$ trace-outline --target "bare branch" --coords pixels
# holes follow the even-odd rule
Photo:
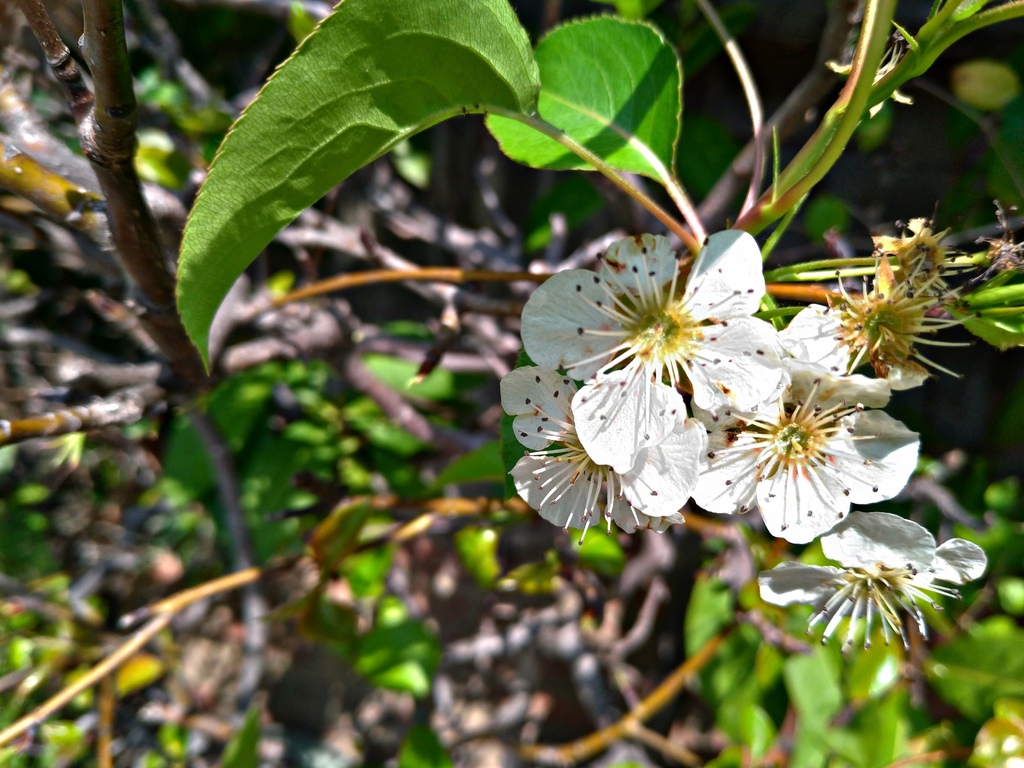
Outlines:
[[[84,406],[76,406],[40,416],[10,421],[0,419],[0,445],[11,444],[38,437],[61,435],[112,425],[131,424],[141,419],[147,406],[164,395],[163,391],[155,385],[146,385],[139,387],[134,387]]]
[[[63,41],[40,0],[18,0],[23,12],[43,50],[48,64],[61,87],[76,123],[81,123],[92,107],[93,95],[86,84],[68,48]]]
[[[123,14],[119,0],[87,0],[84,4],[85,51],[95,83],[96,93],[94,107],[80,125],[80,136],[84,152],[93,165],[106,199],[113,241],[121,264],[136,286],[143,311],[142,322],[176,372],[192,385],[202,387],[206,380],[199,354],[188,340],[175,307],[174,284],[151,210],[146,203],[134,165],[136,105],[124,34]]]

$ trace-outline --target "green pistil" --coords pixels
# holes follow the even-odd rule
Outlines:
[[[690,345],[699,335],[699,327],[685,311],[677,307],[669,307],[648,312],[641,316],[635,327],[632,340],[638,358],[645,360],[654,359],[660,361],[666,361],[687,353]]]

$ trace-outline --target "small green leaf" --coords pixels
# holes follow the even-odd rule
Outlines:
[[[282,228],[349,174],[389,151],[404,139],[451,116],[497,108],[511,114],[533,112],[539,79],[526,34],[506,0],[346,0],[305,39],[291,57],[279,67],[228,134],[195,203],[184,234],[179,269],[178,303],[186,329],[206,360],[210,323],[224,296],[239,275]]]
[[[1005,62],[989,59],[974,59],[955,66],[951,74],[951,90],[956,97],[970,106],[985,112],[999,110],[1010,102],[1021,93],[1021,82],[1014,69]]]
[[[322,571],[329,572],[333,571],[349,553],[353,552],[358,543],[358,537],[372,510],[369,504],[362,502],[338,506],[325,520],[316,526],[310,539],[309,546],[313,557]]]
[[[642,19],[658,8],[665,0],[594,0],[602,4],[614,6],[618,15],[628,19]]]
[[[441,488],[446,485],[486,481],[502,481],[504,470],[502,462],[500,441],[494,440],[483,445],[457,458],[440,473],[431,488]]]
[[[469,526],[457,532],[454,538],[456,550],[464,566],[480,587],[484,589],[492,589],[501,571],[501,568],[496,556],[499,539],[498,533],[491,527]]]
[[[148,653],[141,653],[134,656],[118,669],[115,678],[115,688],[118,699],[140,690],[152,684],[161,678],[165,671],[165,666],[159,657]]]
[[[682,73],[675,51],[656,28],[646,23],[609,17],[598,17],[563,24],[547,35],[538,45],[535,52],[542,84],[538,102],[539,117],[564,132],[616,169],[643,174],[664,183],[671,178],[680,126]],[[488,115],[487,125],[505,153],[516,161],[538,168],[594,170],[590,165],[552,139],[525,124],[497,115]]]
[[[1008,315],[990,315],[973,317],[964,321],[964,327],[974,335],[1001,350],[1005,350],[1024,345],[1024,308],[1020,314]]]
[[[225,748],[222,764],[222,768],[258,768],[260,763],[258,749],[261,736],[260,711],[258,707],[254,706],[249,709],[242,727]]]
[[[359,641],[354,666],[357,671],[378,687],[407,692],[419,698],[429,693],[432,678],[441,657],[440,645],[435,635],[429,631],[421,621],[405,620],[400,623],[385,625],[379,623],[364,637]]]
[[[809,238],[822,243],[828,230],[835,230],[842,233],[848,229],[850,222],[850,216],[846,203],[836,196],[827,194],[814,196],[804,207],[803,217],[805,230]]]
[[[398,768],[450,768],[453,764],[450,756],[441,744],[437,736],[429,727],[421,725],[414,725],[410,730],[403,743],[398,755]]]
[[[548,550],[543,561],[523,564],[506,573],[498,582],[498,588],[505,591],[517,591],[527,595],[550,594],[554,589],[554,580],[561,568],[561,563],[555,550]]]
[[[580,532],[575,529],[570,529],[570,536],[581,565],[590,569],[602,576],[613,578],[620,575],[625,564],[626,556],[614,535],[608,535],[599,530],[595,530],[585,537],[581,545],[578,536]]]

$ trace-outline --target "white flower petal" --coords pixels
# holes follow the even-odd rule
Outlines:
[[[681,524],[685,522],[683,516],[677,513],[672,515],[659,517],[652,517],[634,510],[625,504],[617,505],[610,516],[619,528],[628,533],[633,533],[639,530],[646,529],[652,530],[661,534],[674,524]]]
[[[564,368],[573,379],[582,380],[595,375],[609,359],[611,352],[622,340],[615,335],[600,335],[606,332],[620,331],[621,327],[600,309],[610,302],[604,283],[595,273],[587,270],[568,270],[553,275],[535,290],[523,309],[521,335],[525,349],[531,360],[543,368]]]
[[[825,408],[843,404],[851,406],[859,404],[869,408],[882,408],[889,402],[891,392],[887,381],[856,374],[838,376],[828,372],[821,365],[794,360],[786,363],[792,374],[792,387],[787,399],[793,402],[809,400],[813,391],[815,402]]]
[[[708,447],[705,456],[705,467],[701,473],[692,494],[695,502],[705,510],[720,514],[731,514],[745,512],[752,508],[755,502],[758,471],[756,465],[760,450],[749,437],[741,436],[734,440],[731,435],[717,431],[708,433]]]
[[[644,234],[618,240],[610,245],[597,273],[611,285],[616,294],[649,295],[660,293],[661,288],[675,278],[678,272],[678,255],[672,250],[668,237]]]
[[[943,543],[935,552],[935,558],[932,565],[933,578],[942,580],[955,584],[962,584],[980,578],[984,573],[987,563],[987,558],[983,549],[974,543],[958,538],[954,538]]]
[[[757,502],[767,529],[774,536],[783,538],[792,543],[805,544],[829,530],[848,513],[850,504],[830,474],[795,465],[781,467],[770,477],[757,484]]]
[[[710,235],[696,258],[684,292],[684,304],[696,319],[727,319],[748,316],[757,311],[765,291],[760,250],[752,235],[740,230],[729,230]]]
[[[779,334],[780,342],[794,358],[820,365],[835,374],[840,375],[846,374],[850,363],[849,348],[841,343],[841,325],[836,315],[823,305],[812,304],[801,310]]]
[[[702,457],[707,448],[707,432],[701,423],[694,419],[686,419],[681,421],[676,431],[657,444],[640,451],[633,469],[622,476],[621,483],[623,496],[635,509],[652,517],[664,517],[676,514],[688,501],[697,483]]]
[[[639,451],[645,447],[657,444],[674,431],[678,416],[687,414],[685,404],[680,394],[671,387],[658,383],[651,383],[642,375],[638,377],[627,371],[615,371],[583,387],[572,400],[572,412],[580,443],[595,463],[610,466],[620,474],[632,469]]]
[[[692,360],[688,361],[685,371],[693,387],[694,403],[701,408],[710,409],[723,404],[743,411],[754,412],[763,410],[767,403],[775,401],[790,381],[790,374],[781,362],[781,350],[776,331],[769,323],[750,317],[740,317],[729,320],[725,323],[704,328],[704,339]]]
[[[513,428],[520,443],[532,450],[544,449],[552,440],[551,431],[565,434],[564,424],[571,423],[570,404],[573,396],[576,392],[576,386],[570,379],[555,372],[532,366],[525,366],[511,371],[501,379],[500,388],[502,406],[506,413],[514,415]]]
[[[893,391],[903,391],[923,385],[931,376],[925,368],[908,359],[901,365],[895,365],[890,368],[886,376],[886,380]]]
[[[792,561],[785,561],[769,571],[760,572],[758,581],[761,597],[764,601],[774,605],[785,606],[796,604],[807,604],[816,605],[836,591],[835,580],[844,572],[840,569],[826,566],[812,566]]]
[[[867,504],[892,498],[904,488],[916,466],[919,452],[919,435],[883,411],[873,410],[851,414],[840,420],[840,430],[825,448],[834,458],[832,464],[852,503]]]
[[[556,463],[554,457],[539,457],[526,453],[511,470],[518,494],[546,520],[564,529],[568,527],[583,529],[592,524],[597,513],[597,501],[601,493],[601,480],[595,476],[580,475],[575,482],[570,482],[568,473],[562,481],[544,485],[538,477],[538,473]],[[572,467],[565,463],[565,469],[571,471]]]
[[[822,549],[825,556],[847,567],[868,567],[881,564],[889,568],[899,568],[909,565],[919,570],[927,569],[932,563],[935,551],[935,538],[923,527],[914,522],[893,514],[882,512],[852,512],[849,517],[821,540]]]

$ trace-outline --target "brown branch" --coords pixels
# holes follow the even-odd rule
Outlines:
[[[509,282],[526,281],[538,283],[544,282],[551,275],[526,272],[479,270],[465,270],[455,267],[425,267],[407,271],[387,269],[366,271],[340,275],[317,282],[288,293],[274,300],[273,305],[277,306],[323,294],[371,284],[407,281],[418,282],[437,282],[459,284],[475,282]]]
[[[38,437],[61,435],[112,425],[132,424],[142,418],[146,406],[163,395],[163,391],[155,385],[144,385],[116,393],[107,399],[99,400],[88,405],[76,406],[39,416],[16,420],[0,420],[0,445],[11,444]]]
[[[81,123],[91,109],[93,102],[93,96],[85,82],[68,48],[63,41],[40,0],[18,0],[22,10],[44,52],[48,64],[61,87],[76,123]]]
[[[83,692],[92,688],[118,669],[168,626],[175,615],[186,607],[207,597],[229,591],[256,581],[261,575],[260,569],[253,568],[248,570],[226,576],[174,595],[130,616],[153,616],[151,620],[139,629],[112,653],[70,685],[66,687],[31,712],[0,732],[0,746],[5,745],[34,728],[68,704]]]
[[[204,387],[206,377],[197,350],[189,341],[176,311],[174,284],[152,212],[146,203],[134,165],[136,114],[136,104],[124,33],[123,15],[120,0],[85,0],[83,6],[86,57],[94,79],[96,92],[93,108],[80,125],[80,137],[84,153],[92,164],[106,198],[112,236],[120,263],[135,285],[142,308],[142,323],[168,359],[174,371],[193,386]]]
[[[631,711],[616,723],[577,740],[561,746],[531,745],[520,746],[519,752],[524,759],[542,764],[569,765],[583,761],[607,749],[611,744],[624,738],[635,737],[637,728],[674,699],[682,689],[712,658],[728,632],[716,636],[706,643],[703,648],[680,665],[649,695],[645,698]]]
[[[85,234],[100,245],[109,245],[110,236],[102,198],[38,162],[28,154],[23,152],[5,136],[0,133],[0,187],[30,202],[50,217]]]
[[[97,768],[114,768],[112,753],[112,737],[115,708],[116,701],[114,679],[113,675],[108,675],[101,680],[99,686],[98,719],[96,744],[97,758]]]
[[[851,29],[850,20],[859,4],[857,0],[843,0],[829,5],[829,12],[815,61],[811,69],[765,123],[762,130],[763,137],[771,137],[774,131],[780,141],[789,137],[805,123],[807,114],[834,86],[838,79],[837,75],[825,66],[826,61],[839,58],[846,43]],[[727,173],[721,177],[698,208],[700,216],[707,221],[721,218],[727,207],[753,172],[758,152],[758,142],[752,139],[734,159]]]

